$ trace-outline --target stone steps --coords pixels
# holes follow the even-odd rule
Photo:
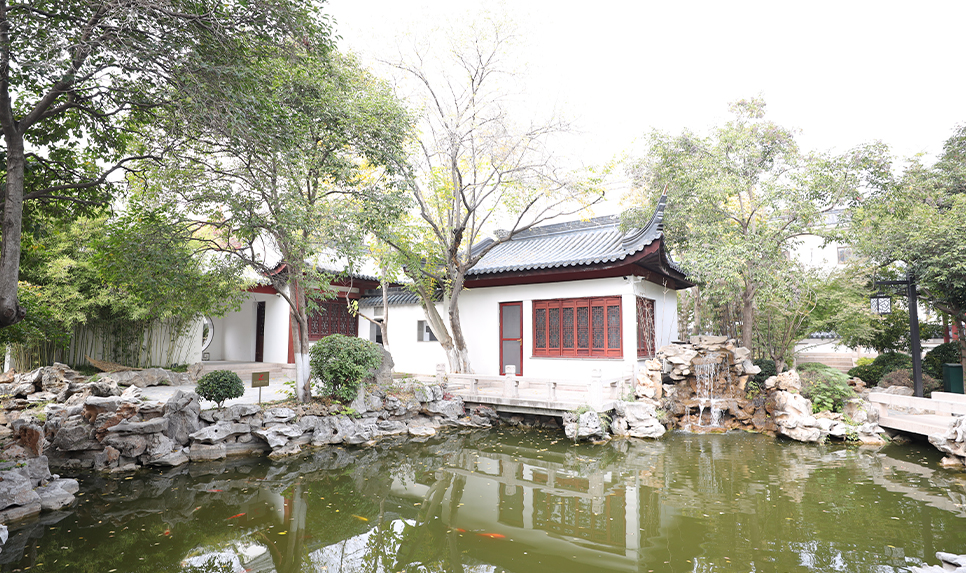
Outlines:
[[[851,354],[835,353],[800,353],[796,356],[798,363],[809,362],[817,362],[823,364],[841,371],[846,372],[855,366],[854,358]]]

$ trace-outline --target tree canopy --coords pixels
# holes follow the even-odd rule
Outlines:
[[[877,145],[861,147],[840,155],[801,152],[792,131],[766,119],[764,100],[757,98],[732,103],[733,118],[704,137],[687,130],[677,136],[654,131],[650,136],[648,153],[629,167],[640,194],[640,205],[626,214],[627,224],[641,224],[662,192],[668,193],[666,224],[668,245],[700,286],[700,297],[707,309],[723,317],[724,326],[740,325],[741,345],[755,349],[756,315],[760,309],[793,299],[799,280],[788,280],[789,274],[798,273],[789,255],[801,236],[826,232],[826,213],[857,198],[864,188],[877,186],[887,178],[889,165],[884,147]]]
[[[921,299],[951,316],[962,334],[966,312],[966,234],[966,125],[960,125],[945,143],[941,155],[933,166],[925,166],[919,158],[912,160],[896,183],[883,189],[856,205],[851,211],[851,224],[848,236],[857,251],[867,256],[884,268],[899,265],[918,282]],[[966,340],[960,335],[960,342],[966,350]]]
[[[367,233],[386,226],[405,209],[404,194],[398,189],[399,173],[405,166],[404,146],[410,133],[410,116],[385,83],[376,79],[351,56],[341,54],[324,44],[302,43],[300,38],[287,38],[293,45],[288,51],[251,54],[247,68],[213,68],[205,77],[199,76],[182,101],[168,109],[153,134],[151,145],[167,151],[163,166],[145,173],[145,203],[170,213],[178,213],[207,248],[237,261],[272,283],[291,308],[299,397],[308,398],[308,315],[316,298],[335,296],[327,287],[332,278],[366,253],[364,240]]]
[[[156,112],[173,102],[183,100],[187,89],[206,78],[217,65],[222,76],[245,64],[245,55],[254,51],[284,48],[283,40],[297,38],[304,43],[329,43],[329,28],[309,4],[292,1],[219,2],[212,0],[135,0],[124,2],[89,0],[41,0],[17,4],[0,1],[0,118],[6,167],[4,177],[2,235],[0,247],[0,328],[22,320],[25,310],[16,302],[24,201],[67,201],[77,205],[106,204],[118,173],[153,155],[138,146],[136,136],[142,127],[154,121]]]

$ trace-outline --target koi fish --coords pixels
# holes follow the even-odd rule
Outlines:
[[[457,528],[454,530],[460,533],[465,533],[466,531],[466,530],[461,528]]]
[[[495,533],[477,533],[477,535],[483,537],[493,539],[505,539],[506,537],[507,536],[501,534]]]
[[[368,518],[361,516],[353,514],[351,516],[365,522],[369,521]]]
[[[166,529],[163,534],[163,535],[168,536],[172,535],[171,534],[171,530],[170,529]]]
[[[204,491],[211,493],[221,492],[224,490],[218,489],[210,489]]]
[[[237,514],[227,518],[227,520],[233,519],[246,515],[246,513],[240,513],[238,514]]]

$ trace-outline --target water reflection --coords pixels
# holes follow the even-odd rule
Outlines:
[[[553,434],[474,432],[420,444],[388,443],[372,449],[326,449],[284,464],[247,461],[202,465],[128,479],[89,478],[84,484],[85,500],[70,512],[55,514],[15,530],[0,556],[2,571],[160,571],[305,573],[428,571],[520,572],[619,571],[904,571],[941,550],[966,553],[966,484],[962,475],[935,468],[939,456],[928,445],[874,450],[788,443],[748,434],[705,435],[675,434],[654,442],[618,441],[602,446],[572,446]]]

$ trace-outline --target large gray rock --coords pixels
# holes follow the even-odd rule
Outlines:
[[[346,434],[343,441],[347,444],[360,444],[368,442],[374,439],[378,434],[378,429],[377,422],[370,418],[364,418],[353,421],[352,428],[350,432]]]
[[[618,401],[614,406],[619,419],[623,420],[621,425],[616,428],[615,435],[625,435],[638,438],[659,438],[667,431],[657,418],[658,403],[652,400],[643,399],[635,402]]]
[[[843,415],[849,419],[855,424],[878,423],[879,413],[878,408],[871,403],[860,398],[854,398],[846,401],[843,408]]]
[[[253,429],[251,433],[266,441],[273,450],[281,448],[287,445],[289,441],[295,438],[301,437],[304,431],[298,424],[277,424],[267,428]]]
[[[251,428],[248,424],[234,423],[225,421],[221,421],[214,425],[203,428],[189,436],[193,442],[204,444],[215,444],[223,442],[229,438],[251,433]]]
[[[192,461],[211,461],[223,459],[227,456],[227,449],[225,444],[221,443],[212,445],[200,443],[193,443],[190,448],[187,457]]]
[[[142,455],[147,450],[148,444],[148,440],[146,436],[142,434],[109,434],[104,439],[103,444],[114,448],[119,451],[121,456],[129,458],[136,458]]]
[[[765,382],[765,387],[767,390],[776,389],[780,391],[798,392],[801,388],[801,381],[797,371],[791,370],[782,373],[776,376],[769,377]]]
[[[26,476],[17,471],[10,470],[3,473],[3,479],[0,483],[0,510],[5,510],[9,507],[14,506],[28,506],[32,504],[39,504],[41,500],[39,496],[34,490],[34,486]]]
[[[35,491],[39,497],[42,510],[47,511],[58,510],[73,503],[75,498],[72,494],[61,488],[59,484],[53,482],[47,486],[35,488]]]
[[[56,449],[64,452],[68,452],[88,450],[99,450],[104,447],[94,438],[95,428],[85,422],[81,416],[71,416],[61,425],[51,445]]]
[[[438,415],[450,420],[454,420],[461,417],[465,414],[465,409],[462,397],[457,396],[450,400],[436,400],[431,402],[427,402],[423,407],[423,413],[430,415]]]
[[[181,384],[183,381],[181,377],[177,375],[172,381],[172,373],[162,368],[151,368],[138,371],[128,371],[111,373],[104,375],[107,378],[113,380],[120,386],[135,386],[139,388],[161,385],[170,385]]]
[[[296,415],[295,411],[289,408],[283,408],[282,407],[269,409],[264,411],[263,425],[267,427],[276,424],[286,424],[295,419]]]
[[[118,435],[144,435],[162,432],[166,430],[168,426],[168,420],[161,418],[156,418],[147,421],[139,422],[132,422],[129,420],[124,420],[113,426],[107,429],[108,433]]]
[[[165,403],[165,417],[167,421],[167,426],[164,432],[167,436],[179,444],[188,445],[190,435],[200,430],[202,426],[200,419],[200,399],[196,393],[179,390]]]
[[[575,441],[582,439],[595,438],[603,438],[604,432],[600,419],[597,413],[593,411],[581,413],[574,421],[572,416],[567,417],[571,420],[565,420],[565,432],[568,438]]]
[[[312,445],[318,446],[343,443],[346,437],[354,432],[355,426],[350,418],[343,416],[328,416],[318,418],[312,437]]]
[[[962,462],[966,462],[966,416],[960,416],[952,418],[946,433],[929,435],[929,441],[941,451],[960,460]]]

